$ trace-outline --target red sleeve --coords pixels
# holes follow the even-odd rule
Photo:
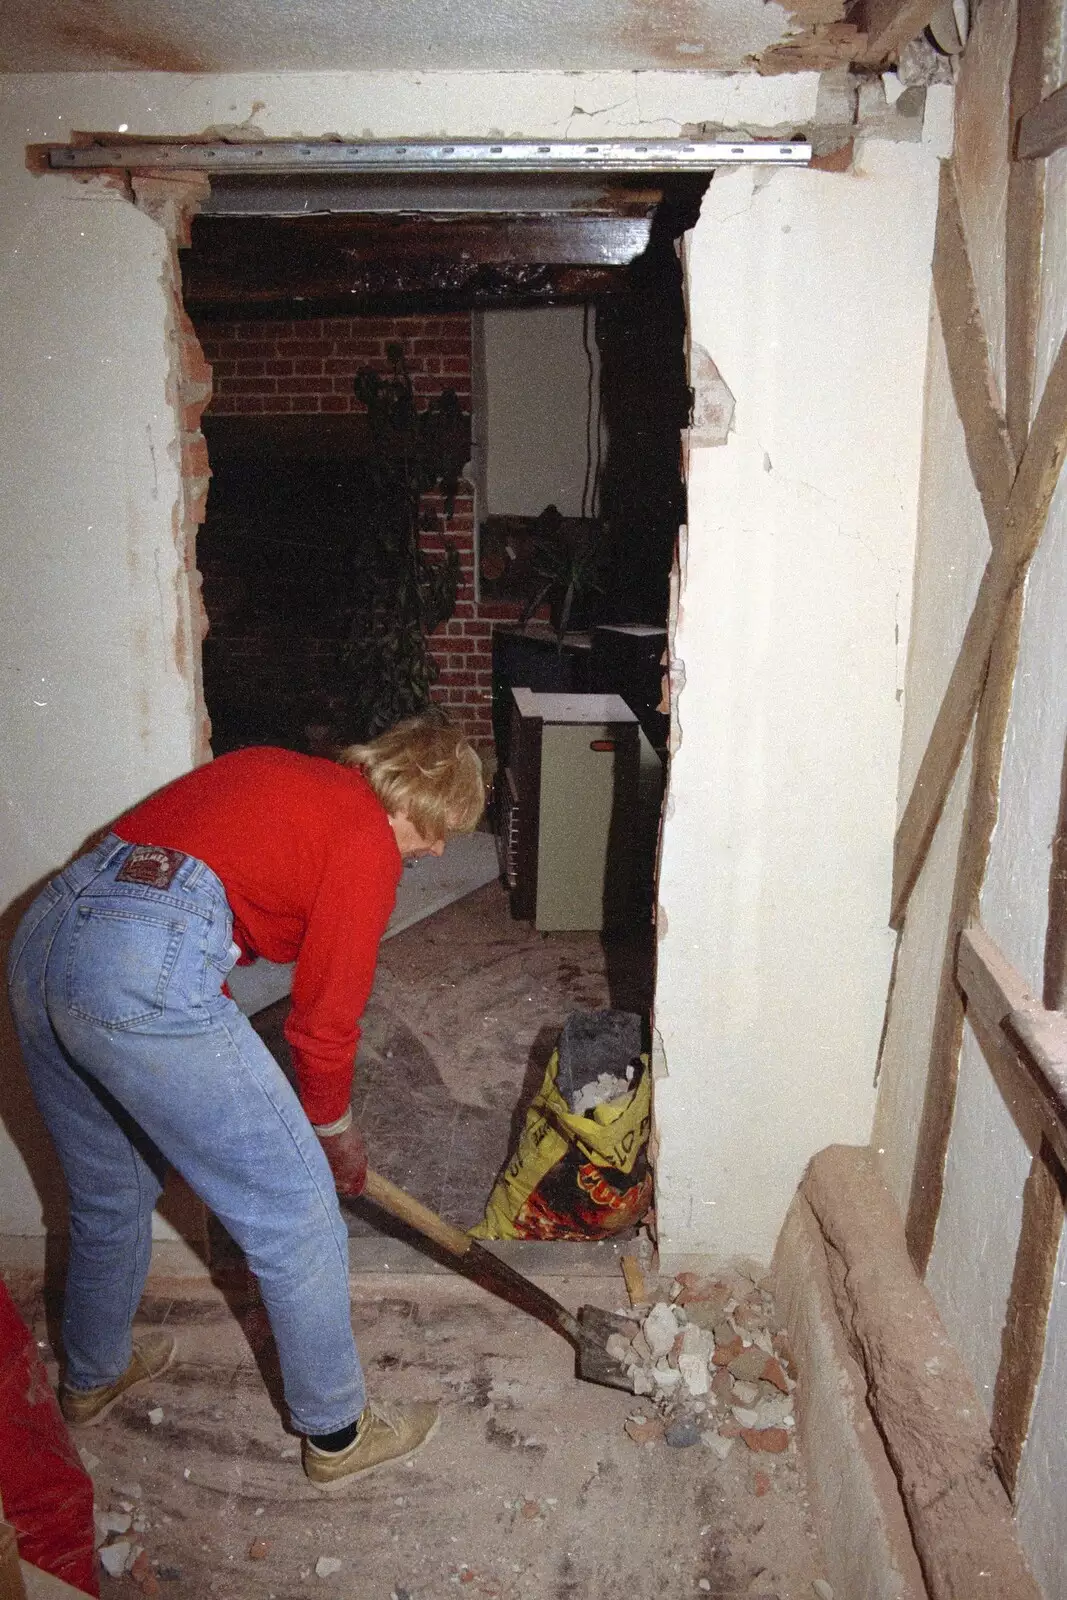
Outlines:
[[[365,833],[331,855],[308,919],[294,973],[291,1010],[283,1031],[292,1049],[301,1102],[312,1124],[329,1124],[343,1115],[350,1103],[355,1056],[360,1034],[359,1024],[372,988],[379,945],[394,904],[403,861],[389,839],[379,848],[369,848]]]

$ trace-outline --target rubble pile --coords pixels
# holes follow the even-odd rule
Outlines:
[[[95,1540],[97,1551],[104,1570],[112,1577],[129,1576],[147,1597],[160,1594],[159,1579],[163,1574],[154,1570],[144,1546],[137,1537],[149,1530],[150,1524],[142,1504],[143,1491],[138,1483],[120,1487],[107,1509],[94,1508]]]
[[[676,1448],[702,1444],[724,1461],[739,1438],[750,1451],[777,1454],[787,1451],[793,1436],[795,1372],[785,1333],[775,1327],[773,1298],[757,1286],[741,1287],[683,1272],[670,1284],[669,1298],[632,1309],[636,1329],[631,1337],[619,1331],[609,1336],[607,1351],[628,1373],[635,1395],[647,1397],[653,1412],[634,1413],[627,1419],[626,1431],[635,1442],[652,1443],[661,1438]]]

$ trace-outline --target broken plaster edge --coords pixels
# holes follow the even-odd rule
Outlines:
[[[896,1479],[868,1406],[864,1376],[849,1351],[832,1290],[821,1229],[806,1198],[798,1191],[787,1214],[772,1260],[771,1276],[779,1314],[784,1321],[802,1381],[797,1391],[798,1443],[828,1577],[835,1592],[855,1600],[926,1600],[927,1593]]]

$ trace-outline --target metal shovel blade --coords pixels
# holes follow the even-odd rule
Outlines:
[[[574,1346],[577,1353],[576,1371],[579,1378],[632,1392],[632,1384],[623,1366],[607,1353],[606,1342],[613,1331],[632,1335],[633,1323],[623,1316],[586,1305],[580,1308],[576,1318],[563,1304],[455,1226],[450,1224],[378,1173],[368,1170],[364,1192],[367,1198],[436,1243],[459,1262],[461,1271],[562,1333]]]
[[[635,1323],[624,1315],[605,1311],[590,1304],[579,1307],[577,1318],[580,1336],[577,1343],[577,1374],[583,1380],[621,1389],[633,1394],[633,1384],[630,1376],[620,1362],[608,1353],[607,1340],[612,1333],[620,1333],[628,1342],[635,1332]]]

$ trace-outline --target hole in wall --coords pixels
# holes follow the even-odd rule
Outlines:
[[[695,218],[706,179],[688,178],[671,191],[634,179],[615,198],[561,212],[449,210],[439,188],[434,212],[235,213],[225,192],[196,221],[181,260],[185,303],[214,372],[213,397],[203,419],[213,477],[197,551],[210,630],[203,644],[204,688],[216,752],[266,742],[319,754],[378,730],[352,677],[360,646],[389,645],[388,624],[365,603],[381,553],[381,444],[356,393],[362,372],[409,384],[413,412],[427,417],[450,390],[472,440],[451,502],[447,484],[428,483],[418,506],[420,554],[438,565],[451,544],[461,563],[454,612],[431,634],[432,696],[464,728],[497,774],[490,826],[504,829],[504,785],[513,721],[512,690],[618,694],[641,722],[640,816],[622,815],[616,794],[609,828],[629,845],[640,835],[630,899],[614,928],[539,929],[529,884],[496,878],[384,944],[357,1070],[357,1101],[376,1166],[455,1222],[475,1223],[569,1010],[612,1006],[648,1013],[652,1003],[654,859],[668,733],[660,698],[670,570],[684,507],[678,436],[688,419],[684,315],[676,240]],[[257,1026],[284,1066],[284,997],[258,1013]],[[585,807],[579,791],[562,807],[567,834],[580,830]],[[589,582],[575,581],[575,554],[593,555]],[[375,1233],[366,1219],[352,1217],[354,1234]]]

